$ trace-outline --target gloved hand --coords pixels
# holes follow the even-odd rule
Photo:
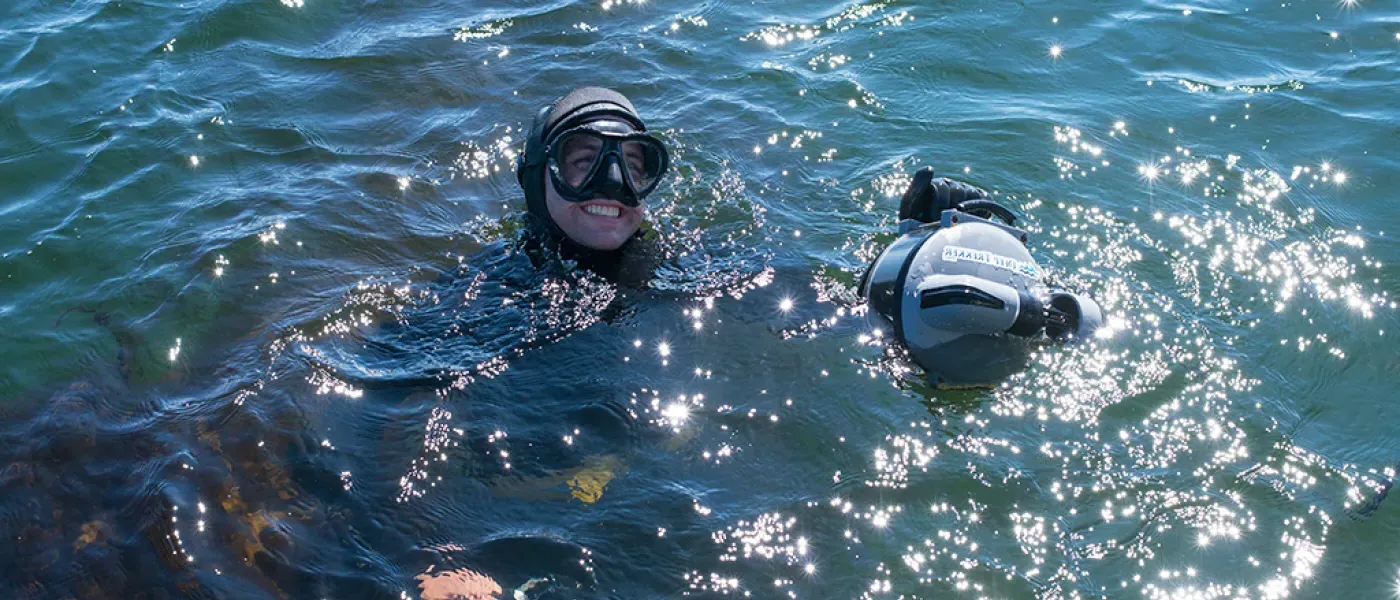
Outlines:
[[[912,219],[925,223],[931,223],[937,221],[943,210],[960,207],[963,203],[974,200],[988,200],[989,196],[985,190],[968,184],[941,177],[934,180],[934,168],[926,166],[916,172],[909,186],[902,196],[899,212],[899,220]]]

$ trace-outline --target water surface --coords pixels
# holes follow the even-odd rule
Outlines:
[[[0,596],[23,598],[386,598],[438,596],[560,598],[714,597],[1223,598],[1391,597],[1400,586],[1400,512],[1384,498],[1397,469],[1397,277],[1400,5],[1378,1],[999,3],[687,3],[621,0],[485,5],[342,0],[16,1],[0,9],[0,532]],[[899,191],[922,164],[992,190],[1027,221],[1033,253],[1058,284],[1094,293],[1113,315],[1106,335],[1085,346],[1045,349],[1027,370],[993,391],[934,391],[859,315],[850,287],[892,232]],[[534,268],[511,248],[522,203],[512,168],[529,119],[542,104],[578,85],[610,85],[628,94],[675,151],[676,173],[652,198],[651,218],[672,261],[646,289],[619,287],[580,271]]]

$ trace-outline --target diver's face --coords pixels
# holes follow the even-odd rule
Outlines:
[[[604,198],[596,198],[581,202],[570,202],[559,196],[550,177],[545,173],[545,186],[547,206],[552,219],[571,240],[585,247],[597,250],[614,250],[620,247],[639,230],[645,213],[645,199],[638,207],[628,207],[615,200]]]
[[[547,208],[553,220],[572,241],[585,247],[597,250],[614,250],[620,247],[639,230],[645,214],[646,203],[644,199],[638,207],[630,207],[612,199],[600,197],[580,202],[569,202],[559,195],[549,174],[544,173]]]

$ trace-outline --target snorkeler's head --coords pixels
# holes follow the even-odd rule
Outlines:
[[[575,243],[594,250],[613,250],[619,248],[639,230],[645,211],[645,197],[656,187],[669,165],[669,156],[662,142],[646,133],[645,125],[628,99],[614,90],[586,86],[569,93],[538,112],[518,164],[517,178],[524,191],[529,212]]]

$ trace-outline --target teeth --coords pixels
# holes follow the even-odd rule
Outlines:
[[[611,217],[615,218],[619,216],[620,212],[618,208],[614,206],[596,205],[587,205],[583,209],[590,214],[600,216]]]

